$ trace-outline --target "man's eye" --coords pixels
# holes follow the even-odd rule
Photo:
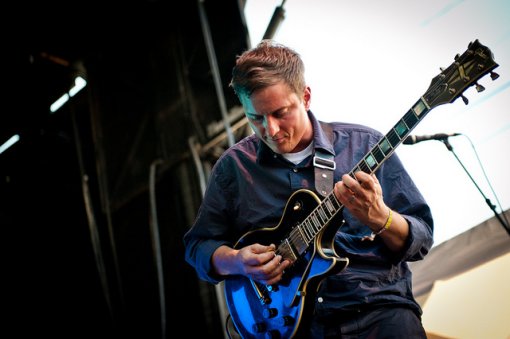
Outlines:
[[[259,115],[250,115],[247,117],[251,120],[256,121],[261,121],[263,120],[263,116]]]

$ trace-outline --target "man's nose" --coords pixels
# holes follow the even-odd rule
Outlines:
[[[266,133],[269,137],[273,137],[279,130],[278,120],[273,117],[270,115],[266,115],[264,121],[264,128],[266,129]]]

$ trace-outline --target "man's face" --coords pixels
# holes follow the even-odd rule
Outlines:
[[[285,84],[282,82],[256,91],[250,97],[243,95],[240,98],[250,125],[257,136],[264,142],[275,152],[280,154],[297,152],[306,148],[312,139],[313,135],[312,126],[307,114],[309,108],[311,93],[307,86],[300,97],[295,93]]]

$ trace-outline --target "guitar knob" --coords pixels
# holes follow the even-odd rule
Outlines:
[[[491,71],[490,74],[491,79],[494,80],[498,79],[499,78],[499,74]]]
[[[267,308],[263,310],[263,314],[264,318],[268,319],[271,318],[275,317],[278,313],[278,310],[275,308]]]
[[[475,87],[477,92],[481,92],[485,90],[485,87],[479,84],[480,83],[475,83]]]
[[[468,105],[469,103],[469,101],[467,97],[466,97],[462,94],[460,95],[465,105]]]
[[[290,326],[294,324],[295,322],[294,318],[290,316],[282,316],[278,321],[278,325],[282,327],[285,326]]]
[[[257,333],[261,333],[266,331],[267,327],[266,323],[260,322],[253,325],[252,330]]]
[[[266,332],[264,337],[268,339],[280,339],[281,337],[281,335],[279,331],[275,330],[271,330],[271,331]]]

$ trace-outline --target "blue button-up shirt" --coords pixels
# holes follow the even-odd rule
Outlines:
[[[276,226],[280,222],[285,205],[293,192],[299,189],[314,190],[314,168],[311,156],[296,165],[273,152],[255,136],[251,135],[238,142],[223,153],[213,167],[206,191],[193,226],[184,236],[186,261],[193,266],[201,279],[217,284],[222,278],[215,274],[211,264],[212,253],[221,245],[235,246],[238,239],[250,230]],[[343,226],[339,225],[334,240],[334,247],[339,256],[349,258],[349,263],[344,271],[327,277],[321,285],[319,294],[321,302],[316,304],[316,313],[326,314],[332,310],[380,304],[395,304],[406,305],[421,313],[421,309],[413,298],[411,283],[411,273],[406,262],[422,259],[433,245],[433,221],[429,207],[395,153],[383,162],[375,173],[381,185],[385,203],[404,217],[409,222],[409,236],[404,249],[398,253],[391,252],[378,236],[374,241],[361,241],[362,237],[369,235],[371,230],[351,216],[347,209],[343,209],[339,220],[345,220]],[[384,137],[381,133],[366,126],[344,123],[329,123],[332,132],[326,133],[312,113],[308,112],[314,131],[314,149],[332,155],[336,164],[333,181],[341,180],[341,176],[352,171],[358,163]]]

